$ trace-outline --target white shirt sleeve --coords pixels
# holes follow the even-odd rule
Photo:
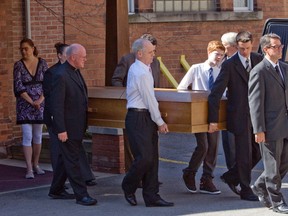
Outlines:
[[[181,81],[177,88],[179,90],[183,90],[188,89],[188,87],[191,83],[192,85],[193,78],[193,74],[194,70],[192,66],[185,75]]]
[[[147,76],[147,74],[140,77],[138,85],[139,85],[139,89],[142,89],[142,91],[140,91],[140,94],[143,100],[143,102],[147,107],[150,113],[151,117],[152,120],[159,126],[163,125],[165,123],[161,117],[161,114],[159,110],[159,105],[155,97],[155,95],[153,85],[153,78],[151,74],[151,76]],[[152,87],[151,85],[152,82]]]

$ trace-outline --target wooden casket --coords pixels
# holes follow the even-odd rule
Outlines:
[[[163,119],[168,125],[169,131],[174,132],[187,132],[191,133],[204,132],[208,132],[208,104],[207,99],[209,92],[205,91],[182,91],[174,89],[169,89],[155,88],[155,94],[156,98],[159,103],[159,108]],[[92,87],[88,89],[88,126],[96,126],[118,128],[125,128],[125,117],[127,112],[126,105],[126,88],[122,87]],[[220,103],[219,120],[219,129],[225,129],[226,125],[226,99],[223,98]]]

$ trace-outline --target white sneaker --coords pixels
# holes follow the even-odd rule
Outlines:
[[[32,169],[31,171],[27,171],[26,175],[25,176],[26,179],[34,179],[34,175]]]
[[[35,168],[34,166],[34,171],[39,175],[41,175],[45,174],[45,171],[40,168],[38,164]]]

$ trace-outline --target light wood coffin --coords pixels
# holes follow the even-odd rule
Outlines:
[[[199,132],[208,132],[208,126],[207,122],[208,114],[208,104],[207,99],[209,92],[203,91],[181,91],[174,89],[155,89],[155,95],[159,103],[159,107],[162,117],[167,124],[171,132],[188,132],[192,133]],[[125,118],[127,110],[126,107],[126,88],[122,87],[92,87],[88,89],[89,101],[88,125],[95,126],[118,128],[125,128]],[[220,106],[219,129],[225,129],[226,123],[225,106],[226,108],[226,100],[222,99]]]

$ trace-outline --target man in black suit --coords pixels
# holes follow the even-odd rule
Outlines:
[[[71,44],[67,50],[67,61],[58,67],[55,76],[55,83],[52,89],[51,96],[52,104],[51,111],[52,117],[53,115],[52,125],[54,132],[58,135],[58,139],[61,141],[60,150],[61,157],[58,160],[56,168],[54,172],[53,179],[50,189],[49,195],[53,198],[61,197],[62,192],[63,194],[63,185],[66,179],[66,172],[76,199],[76,203],[83,205],[93,205],[97,203],[97,200],[89,196],[86,185],[81,173],[79,162],[81,156],[81,152],[84,151],[82,140],[87,127],[87,108],[88,104],[87,87],[79,69],[83,68],[86,60],[86,50],[81,44]]]
[[[226,130],[223,130],[221,136],[222,134],[222,144],[225,157],[226,165],[228,169],[232,168],[235,163],[235,148],[236,150],[235,143],[234,139],[235,141],[234,135],[230,132]],[[221,41],[223,45],[225,48],[225,57],[223,58],[223,62],[228,59],[232,57],[238,50],[236,40],[237,33],[235,32],[226,32],[228,33],[224,33],[221,37]]]
[[[66,61],[66,51],[69,45],[59,42],[55,44],[57,55],[59,61],[47,70],[44,75],[43,85],[43,89],[45,100],[45,105],[43,117],[49,133],[49,138],[51,161],[52,169],[55,170],[60,153],[59,147],[61,143],[57,136],[53,131],[52,125],[53,119],[51,112],[51,107],[53,103],[50,96],[53,87],[54,81],[54,76],[59,66]],[[87,186],[92,186],[96,185],[95,178],[91,170],[90,166],[88,162],[86,152],[81,150],[80,165],[81,172]]]
[[[252,131],[252,127],[249,110],[248,97],[248,82],[250,70],[264,58],[261,55],[251,52],[253,39],[251,33],[246,31],[242,31],[237,34],[236,39],[238,50],[238,52],[229,59],[223,62],[220,73],[218,76],[208,97],[208,111],[209,133],[218,130],[219,108],[220,101],[223,94],[226,89],[228,90],[227,105],[227,111],[226,115],[227,121],[227,130],[233,133],[235,137],[236,151],[236,162],[234,166],[221,176],[222,180],[229,185],[229,187],[236,193],[235,187],[240,183],[241,190],[240,193],[240,199],[251,201],[256,201],[259,199],[253,193],[250,187],[251,177],[251,169],[257,164],[261,157],[258,144],[255,141]]]
[[[281,38],[276,34],[270,33],[261,37],[260,42],[261,48],[265,56],[262,62],[255,66],[251,72],[249,82],[249,102],[251,118],[256,142],[259,143],[261,153],[264,166],[264,170],[252,187],[253,192],[258,196],[259,200],[268,208],[272,207],[275,212],[288,214],[288,207],[281,192],[281,181],[288,171],[288,120],[287,116],[288,104],[288,94],[287,90],[288,82],[288,64],[278,61],[282,56],[283,46],[281,43]]]

